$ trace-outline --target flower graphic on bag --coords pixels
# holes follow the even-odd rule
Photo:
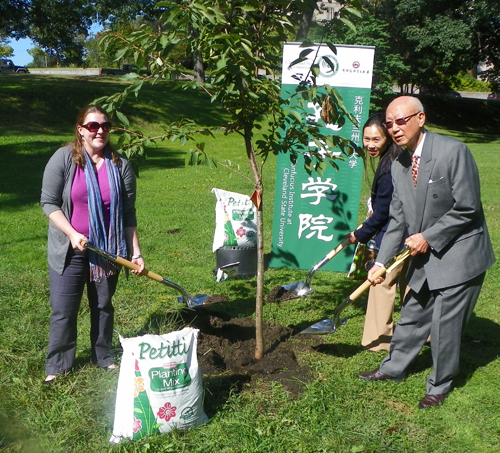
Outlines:
[[[157,414],[159,418],[165,419],[166,422],[170,421],[170,419],[175,417],[176,415],[176,411],[177,407],[175,407],[171,406],[171,403],[167,402],[163,407],[159,408],[158,412]]]
[[[133,432],[136,433],[142,429],[142,422],[140,419],[136,419],[134,415],[133,420]]]
[[[246,233],[246,230],[242,227],[240,227],[236,232],[236,234],[240,237],[244,237]]]
[[[135,377],[134,388],[134,397],[136,397],[138,396],[140,392],[144,392],[145,390],[143,383],[144,385],[144,378],[140,377]]]

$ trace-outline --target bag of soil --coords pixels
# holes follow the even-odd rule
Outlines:
[[[123,352],[116,397],[114,425],[113,432],[110,442],[117,443],[125,438],[138,439],[149,435],[168,432],[174,429],[187,430],[207,423],[208,419],[203,409],[203,389],[197,357],[197,341],[198,329],[187,327],[181,330],[162,335],[147,335],[127,339],[120,336]]]
[[[213,248],[213,252],[224,246],[238,246],[249,247],[256,246],[257,242],[256,221],[256,209],[254,204],[248,196],[215,188],[212,191],[216,197],[216,226],[214,234]]]

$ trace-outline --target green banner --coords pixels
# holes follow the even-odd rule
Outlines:
[[[321,260],[344,239],[345,235],[357,227],[363,168],[362,158],[356,154],[336,160],[339,170],[329,166],[321,177],[317,173],[307,174],[304,168],[304,159],[300,156],[295,165],[291,163],[289,155],[279,154],[277,162],[272,243],[270,267],[281,267],[301,269],[310,269]],[[326,46],[320,46],[320,50],[336,63],[336,72],[329,65],[324,68],[324,72],[318,79],[318,84],[328,84],[338,90],[348,111],[354,115],[360,125],[364,124],[369,114],[374,47],[337,46],[337,55],[331,55],[331,50]],[[286,97],[294,91],[297,83],[293,73],[298,71],[306,74],[311,62],[304,63],[302,68],[289,69],[289,63],[297,58],[298,54],[302,49],[296,44],[287,44],[284,49],[282,87],[282,96]],[[361,131],[348,120],[343,127],[328,125],[325,129],[324,134],[334,134],[351,140],[361,146]],[[354,247],[346,247],[322,269],[343,272],[347,272],[354,253]],[[320,111],[311,106],[310,115],[319,118]],[[333,149],[332,152],[340,154],[340,150]]]

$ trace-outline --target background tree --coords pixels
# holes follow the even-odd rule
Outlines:
[[[498,58],[500,41],[498,31],[500,20],[498,3],[491,0],[403,0],[396,2],[390,0],[370,1],[366,6],[367,11],[362,20],[355,21],[357,33],[338,21],[333,25],[327,25],[329,39],[338,43],[375,45],[375,84],[384,90],[391,84],[399,84],[401,92],[412,93],[415,87],[439,85],[462,72],[467,71],[480,61],[487,61],[492,67],[483,76],[493,81],[500,62]]]
[[[131,129],[121,107],[129,94],[138,94],[143,84],[182,74],[188,80],[180,83],[180,87],[186,89],[198,88],[227,111],[230,119],[224,126],[227,134],[236,133],[242,136],[252,176],[249,180],[255,188],[253,198],[257,207],[257,238],[256,345],[255,358],[260,359],[263,355],[262,305],[263,301],[264,264],[263,222],[262,217],[264,190],[262,180],[263,165],[270,154],[289,153],[294,163],[300,154],[304,155],[306,170],[322,173],[328,162],[336,166],[332,151],[340,148],[346,154],[350,154],[355,147],[351,142],[336,136],[324,136],[319,126],[326,126],[323,119],[317,123],[310,119],[306,109],[309,102],[325,107],[323,118],[332,123],[343,125],[348,117],[355,124],[355,119],[345,108],[335,89],[325,86],[326,94],[321,94],[314,83],[319,72],[319,62],[315,61],[310,72],[300,84],[295,94],[287,99],[281,99],[279,82],[274,77],[281,64],[282,43],[295,33],[302,14],[288,0],[236,0],[220,2],[215,0],[193,1],[186,0],[175,2],[162,1],[157,5],[163,8],[161,34],[146,25],[129,37],[117,36],[111,32],[103,39],[105,46],[122,42],[123,49],[117,53],[117,57],[133,56],[139,66],[148,61],[151,76],[143,79],[136,74],[128,75],[132,83],[124,91],[98,100],[122,122],[127,129],[118,142],[129,157],[145,154],[145,146],[153,139],[179,138],[185,141],[193,138],[192,133],[200,129],[186,121],[166,126],[166,133],[159,137],[147,138]],[[203,83],[182,72],[183,68],[170,62],[169,55],[179,43],[188,46],[188,53],[195,49],[200,53],[213,82]],[[204,143],[197,143],[195,152],[188,154],[187,159],[194,163],[216,164],[207,153]],[[300,60],[314,52],[309,48],[304,48]],[[315,142],[318,148],[309,148],[309,142]],[[189,29],[194,29],[198,33],[189,35]],[[258,77],[262,72],[271,77]],[[256,140],[256,131],[260,131],[260,138]]]
[[[0,36],[0,57],[2,57],[6,58],[14,56],[14,49],[10,46],[8,45],[8,41]]]
[[[52,57],[40,47],[36,45],[36,47],[29,50],[28,49],[28,53],[33,59],[29,66],[41,68],[42,67],[54,67],[57,63],[56,57]]]

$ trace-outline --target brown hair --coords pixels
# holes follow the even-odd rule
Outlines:
[[[107,121],[109,121],[109,117],[107,112],[99,106],[95,105],[88,105],[79,112],[75,126],[75,140],[69,144],[73,145],[72,154],[72,158],[74,163],[83,169],[85,165],[85,153],[82,143],[82,139],[78,131],[77,126],[81,126],[88,114],[95,113],[99,113],[104,115]],[[115,166],[119,165],[120,161],[117,153],[109,143],[105,146],[110,152]]]

